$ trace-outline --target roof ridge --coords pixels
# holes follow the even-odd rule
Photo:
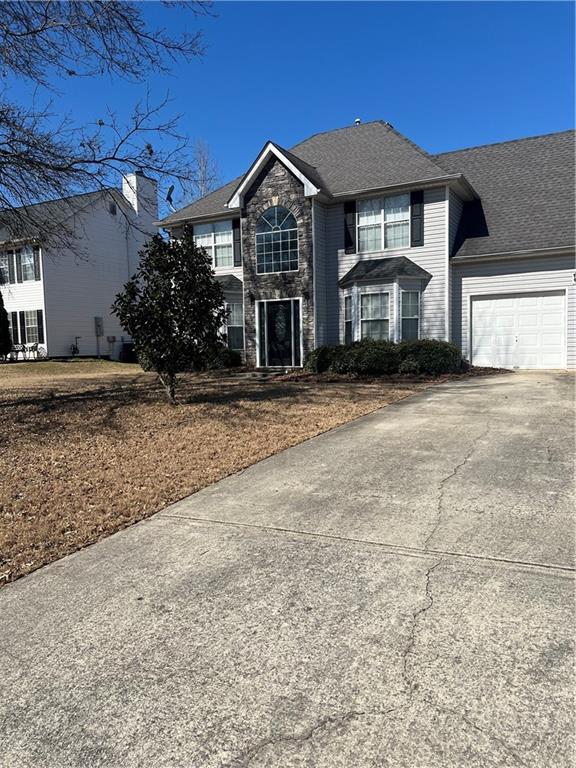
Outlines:
[[[490,142],[483,144],[471,146],[430,155],[431,158],[436,158],[451,154],[490,147],[497,146],[504,144],[513,144],[553,136],[559,136],[565,134],[572,134],[576,133],[576,129],[572,128],[561,131],[558,131],[513,139],[495,142]]]
[[[0,214],[18,210],[27,210],[33,207],[55,203],[65,202],[71,200],[101,193],[119,192],[121,195],[121,190],[117,187],[104,187],[99,189],[51,199],[23,205],[12,208],[0,209]]]
[[[358,125],[354,124],[317,132],[309,136],[305,139],[292,146],[289,151],[292,151],[298,147],[319,136],[346,130],[356,129],[360,127],[371,125],[378,123],[385,124],[385,120],[380,119],[369,121]]]

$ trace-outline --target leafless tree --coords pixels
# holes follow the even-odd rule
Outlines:
[[[65,226],[35,203],[56,198],[65,198],[116,184],[120,173],[139,170],[163,183],[174,178],[183,185],[205,185],[210,171],[204,157],[189,151],[187,139],[178,128],[179,114],[168,114],[171,107],[168,96],[158,105],[147,96],[134,107],[131,117],[124,121],[104,107],[91,125],[78,126],[69,115],[56,120],[50,95],[64,78],[119,77],[132,82],[142,82],[150,72],[168,72],[174,63],[191,60],[203,54],[201,34],[184,32],[175,38],[162,29],[150,29],[144,20],[141,4],[126,1],[104,0],[57,2],[53,0],[3,0],[0,4],[0,64],[4,72],[35,85],[35,98],[23,104],[6,79],[0,82],[0,240],[17,239],[35,231],[42,240],[69,237]],[[195,16],[211,13],[210,3],[195,0],[163,3],[168,9],[175,6],[185,9]],[[73,215],[79,201],[68,201]]]

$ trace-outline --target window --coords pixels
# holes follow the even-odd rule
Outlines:
[[[394,248],[402,248],[410,246],[410,194],[405,194],[396,196],[357,201],[357,232],[358,252],[371,252]]]
[[[242,303],[231,303],[227,305],[229,313],[226,324],[228,348],[235,350],[244,350],[243,307]]]
[[[401,334],[402,340],[413,340],[419,338],[420,296],[420,291],[402,291],[401,298]]]
[[[280,206],[275,206],[266,210],[257,223],[256,232],[256,250],[257,270],[259,274],[276,272],[293,271],[298,270],[298,235],[296,219],[288,209]]]
[[[25,323],[25,335],[26,343],[34,343],[39,341],[38,324],[38,313],[35,311],[25,311],[24,315]]]
[[[14,335],[12,321],[12,314],[13,313],[9,312],[7,313],[8,317],[8,325],[10,337],[12,341],[12,344],[18,343],[18,337]]]
[[[32,248],[26,248],[17,254],[17,259],[19,254],[21,268],[22,282],[31,281],[35,280],[34,254]]]
[[[352,296],[345,296],[344,301],[344,344],[351,344],[353,340],[353,333],[352,310]]]
[[[389,340],[389,293],[368,293],[361,295],[360,313],[361,325],[361,338],[371,338],[377,340]]]
[[[6,284],[10,284],[10,273],[13,269],[13,253],[10,251],[6,252],[0,252],[0,285]]]
[[[228,267],[232,267],[234,263],[233,252],[233,233],[231,221],[226,221],[207,224],[194,225],[194,239],[197,246],[203,248],[211,258],[215,268]]]

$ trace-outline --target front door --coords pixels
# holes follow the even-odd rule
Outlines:
[[[292,367],[301,365],[300,338],[300,301],[296,299],[287,299],[262,302],[259,302],[259,365],[263,367]]]

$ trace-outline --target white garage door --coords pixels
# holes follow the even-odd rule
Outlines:
[[[471,357],[473,365],[509,368],[565,368],[565,330],[566,324],[564,291],[495,295],[472,298],[472,325],[471,330],[472,352]]]

